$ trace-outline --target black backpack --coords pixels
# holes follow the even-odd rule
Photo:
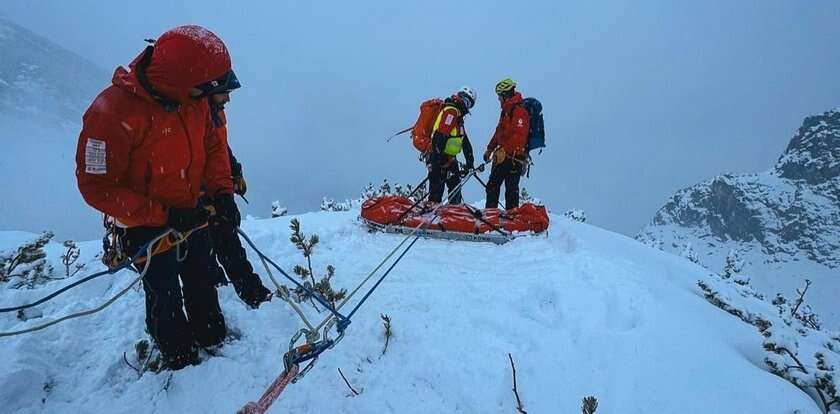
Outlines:
[[[542,112],[542,104],[535,98],[525,98],[522,104],[523,106],[529,114],[530,120],[529,124],[530,126],[527,144],[527,151],[529,152],[535,149],[546,147],[545,140],[545,135],[544,122]]]

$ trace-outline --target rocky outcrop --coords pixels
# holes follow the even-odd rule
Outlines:
[[[700,244],[713,249],[717,246],[731,248],[732,242],[761,249],[769,261],[785,261],[804,256],[811,260],[832,268],[840,268],[840,109],[806,118],[773,170],[757,174],[737,175],[723,175],[679,191],[658,211],[650,225],[644,228],[637,238],[646,242],[669,245],[678,250],[680,244],[691,243]]]

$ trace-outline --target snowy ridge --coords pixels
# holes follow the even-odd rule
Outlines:
[[[806,278],[814,280],[819,289],[814,295],[815,305],[836,326],[840,325],[840,313],[830,292],[840,286],[836,271],[840,266],[840,109],[806,118],[773,170],[757,174],[722,175],[679,191],[657,212],[651,223],[640,232],[636,239],[674,253],[680,253],[688,246],[697,251],[701,263],[715,272],[722,267],[724,258],[730,250],[736,250],[747,262],[747,272],[751,274],[757,287],[770,296],[781,290],[789,293]]]
[[[109,73],[73,53],[26,29],[0,18],[0,127],[0,141],[4,144],[5,156],[0,157],[0,170],[16,178],[5,181],[3,189],[6,194],[26,194],[26,197],[6,197],[0,223],[2,229],[46,230],[33,223],[43,223],[45,214],[61,214],[74,220],[53,220],[61,225],[51,229],[59,234],[92,234],[89,229],[98,229],[102,218],[85,204],[78,192],[74,172],[76,143],[83,113],[92,100],[110,81]]]
[[[46,124],[54,127],[78,124],[85,109],[92,99],[110,80],[106,72],[75,54],[7,20],[0,19],[0,53],[4,57],[0,62],[0,115],[16,119],[30,119],[40,124]]]
[[[695,283],[709,274],[703,268],[630,239],[555,215],[548,236],[519,239],[503,246],[421,239],[356,316],[341,344],[324,354],[313,372],[286,390],[270,412],[484,413],[515,412],[507,352],[516,360],[519,393],[528,412],[578,412],[582,396],[596,395],[601,413],[679,412],[684,413],[819,413],[809,396],[764,369],[760,335],[752,327],[707,303]],[[233,412],[245,402],[256,399],[281,370],[281,356],[301,323],[287,305],[276,300],[252,312],[239,302],[232,289],[221,288],[220,297],[229,327],[241,333],[241,338],[227,343],[218,356],[173,374],[146,374],[141,378],[121,361],[123,352],[132,353],[134,343],[143,337],[143,296],[133,291],[100,315],[68,323],[34,335],[0,339],[0,400],[8,412],[31,413],[73,412],[78,413]],[[357,222],[358,210],[347,212],[321,212],[297,216],[306,232],[320,234],[321,242],[313,257],[314,266],[336,265],[335,288],[354,285],[400,240],[398,236],[369,232]],[[246,220],[242,227],[266,253],[287,269],[302,260],[288,240],[290,216],[264,220]],[[125,273],[96,280],[42,307],[45,319],[97,305],[131,278]],[[3,306],[24,303],[67,283],[62,280],[34,290],[2,290]],[[20,329],[40,322],[39,318],[23,322],[8,314],[0,314],[0,330]],[[394,335],[384,356],[380,312],[392,317]],[[99,241],[81,243],[83,257],[95,272]],[[341,368],[360,395],[353,398],[335,369]]]

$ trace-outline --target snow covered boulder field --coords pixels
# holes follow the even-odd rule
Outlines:
[[[518,394],[528,413],[579,413],[582,398],[591,395],[599,399],[598,413],[820,413],[811,396],[765,369],[761,335],[751,326],[705,301],[696,281],[709,276],[703,267],[622,236],[554,215],[547,236],[521,238],[504,245],[420,239],[354,317],[345,337],[335,348],[324,353],[310,374],[288,387],[269,411],[276,413],[516,413],[508,352],[516,363]],[[302,322],[287,304],[277,299],[252,311],[227,286],[219,292],[229,329],[237,334],[214,356],[178,372],[146,373],[141,377],[123,361],[123,353],[133,356],[135,343],[145,337],[143,293],[134,289],[103,312],[27,335],[0,338],[0,412],[24,413],[233,413],[248,401],[256,400],[282,370],[282,356]],[[357,220],[358,211],[317,213],[245,221],[242,228],[264,252],[287,270],[306,262],[289,241],[289,220],[299,218],[304,232],[321,236],[311,264],[318,270],[334,264],[333,288],[349,288],[361,281],[404,236],[368,232]],[[20,318],[14,313],[0,314],[0,332],[23,329],[69,313],[97,306],[132,280],[133,273],[125,271],[83,285],[39,307],[34,317]],[[94,259],[101,241],[78,243],[85,268],[71,279],[51,281],[31,289],[0,285],[0,308],[27,303],[103,267]],[[393,334],[386,351],[381,313],[391,317]],[[60,267],[61,244],[46,246],[54,267]],[[0,251],[21,239],[17,232],[14,237],[0,237]],[[267,286],[271,285],[254,254],[248,253]],[[339,367],[359,395],[354,396],[338,372]],[[310,305],[304,304],[312,320],[322,319]]]

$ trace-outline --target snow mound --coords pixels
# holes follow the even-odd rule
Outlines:
[[[548,236],[519,239],[505,245],[421,239],[355,316],[345,339],[324,355],[307,377],[288,387],[270,412],[482,413],[515,412],[508,352],[516,362],[519,393],[528,412],[579,412],[581,398],[592,394],[599,399],[599,413],[679,412],[684,413],[818,413],[817,407],[806,394],[764,369],[761,336],[750,326],[705,302],[695,283],[708,273],[697,265],[616,234],[554,215]],[[217,356],[171,375],[147,373],[141,378],[121,361],[123,352],[132,353],[134,342],[144,337],[142,293],[132,291],[103,313],[31,335],[0,339],[0,400],[6,412],[35,413],[71,412],[91,413],[233,412],[248,401],[255,400],[282,369],[281,357],[301,323],[290,308],[278,300],[249,311],[228,288],[219,289],[228,327],[242,333],[240,338],[227,343]],[[304,231],[321,235],[312,266],[336,265],[333,287],[349,287],[362,279],[399,241],[401,236],[368,232],[357,220],[358,210],[347,212],[324,212],[243,222],[243,228],[262,250],[287,269],[303,261],[288,239],[290,218],[299,218]],[[97,305],[128,282],[132,276],[126,272],[94,281],[42,307],[45,319]],[[2,306],[24,303],[67,283],[62,280],[34,290],[2,290]],[[0,330],[6,331],[39,324],[39,318],[21,322],[12,314],[0,314]],[[394,335],[385,354],[381,313],[391,316]],[[98,240],[79,244],[94,272]],[[353,397],[336,370],[340,367],[360,395]]]

